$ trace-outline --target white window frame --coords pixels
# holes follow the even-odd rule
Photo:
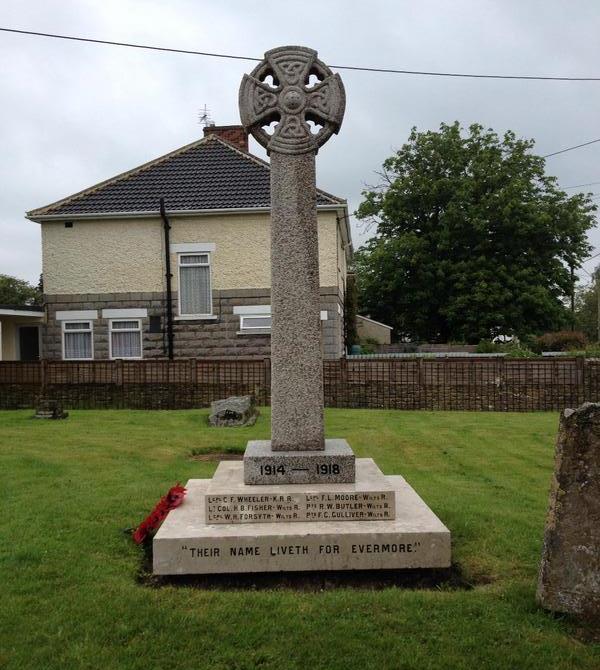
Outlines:
[[[94,336],[93,319],[75,319],[71,318],[61,320],[61,338],[62,360],[69,361],[85,361],[94,360]],[[91,343],[91,357],[81,358],[67,358],[65,354],[65,333],[90,333]],[[64,325],[69,323],[87,323],[90,328],[80,329],[66,329]]]
[[[269,331],[271,330],[271,326],[253,326],[248,324],[252,319],[259,318],[271,318],[271,314],[260,314],[256,313],[254,314],[240,315],[240,330],[245,332],[254,330]]]
[[[250,334],[262,334],[266,335],[271,333],[271,327],[259,326],[248,326],[246,319],[271,317],[271,305],[248,305],[246,306],[234,306],[233,311],[234,315],[240,316],[240,328],[237,334],[239,335]]]
[[[109,326],[108,330],[109,338],[109,358],[112,360],[143,360],[143,332],[141,319],[137,318],[125,318],[121,317],[119,318],[114,318],[109,320]],[[112,336],[113,332],[135,332],[139,333],[140,339],[140,356],[122,356],[114,357],[113,354]],[[137,324],[137,328],[117,329],[113,331],[113,322],[117,322],[126,321],[135,321]]]
[[[192,319],[214,318],[213,311],[212,267],[212,252],[207,250],[195,251],[178,251],[177,255],[178,273],[178,320]],[[210,312],[205,313],[193,314],[182,313],[181,304],[181,267],[208,267],[209,288],[210,300]],[[208,263],[186,264],[182,264],[181,259],[185,256],[195,256],[198,255],[204,255],[208,258]]]
[[[240,328],[237,335],[250,334],[254,331],[262,331],[257,334],[270,334],[271,330],[271,326],[267,327],[263,326],[254,326],[248,325],[247,319],[257,318],[272,317],[271,305],[248,305],[246,306],[233,306],[233,313],[240,317]],[[328,310],[320,310],[320,321],[328,321]]]

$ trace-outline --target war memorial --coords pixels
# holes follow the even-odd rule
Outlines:
[[[153,540],[153,571],[159,575],[396,569],[449,567],[451,562],[451,538],[448,530],[401,475],[384,475],[371,458],[356,458],[350,445],[342,438],[324,438],[322,353],[320,339],[318,241],[316,202],[315,156],[319,148],[341,128],[346,102],[342,79],[319,60],[315,51],[304,47],[288,46],[269,50],[251,74],[244,76],[238,97],[242,124],[269,153],[271,164],[271,202],[272,408],[271,441],[249,441],[242,462],[221,461],[212,479],[191,479],[186,486],[188,492],[183,505],[171,511]],[[276,122],[275,130],[271,135],[264,129]]]

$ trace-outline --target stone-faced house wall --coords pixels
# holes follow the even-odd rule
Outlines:
[[[120,318],[115,310],[134,310],[141,323],[144,358],[164,357],[166,353],[166,286],[163,223],[159,217],[46,221],[42,223],[43,265],[47,322],[43,332],[42,355],[50,360],[63,357],[62,320],[84,316],[93,320],[93,359],[109,359],[109,316]],[[269,356],[270,338],[268,331],[242,331],[236,307],[270,305],[270,223],[268,211],[172,217],[170,234],[174,324],[174,357],[239,356]],[[321,310],[327,315],[323,322],[323,353],[326,358],[337,358],[343,354],[343,303],[346,269],[345,242],[337,212],[330,207],[319,212],[319,235]],[[209,255],[212,292],[212,315],[201,318],[180,318],[178,300],[179,254],[202,248]]]

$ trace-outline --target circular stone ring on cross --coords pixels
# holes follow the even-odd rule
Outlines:
[[[340,76],[332,72],[317,56],[317,51],[303,47],[287,46],[267,51],[265,57],[249,75],[244,75],[239,92],[239,105],[242,124],[269,153],[298,154],[315,151],[340,129],[345,109],[345,90]],[[272,134],[265,131],[273,122],[277,124]]]

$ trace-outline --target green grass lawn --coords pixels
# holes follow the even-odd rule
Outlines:
[[[150,587],[136,580],[143,553],[122,530],[139,522],[158,499],[174,482],[211,476],[217,463],[190,460],[191,450],[243,450],[247,439],[269,437],[268,409],[251,429],[210,429],[206,424],[207,410],[159,412],[127,411],[73,411],[67,421],[33,421],[31,411],[0,412],[0,471],[2,499],[0,533],[0,668],[42,669],[243,669],[462,668],[559,669],[600,668],[600,646],[580,642],[574,622],[538,610],[534,597],[558,417],[551,413],[523,414],[354,410],[326,410],[328,437],[347,437],[358,456],[372,456],[386,474],[403,474],[453,533],[453,555],[465,579],[475,585],[471,590],[444,585],[429,589],[347,587],[321,590],[281,588],[213,590],[174,585]]]

